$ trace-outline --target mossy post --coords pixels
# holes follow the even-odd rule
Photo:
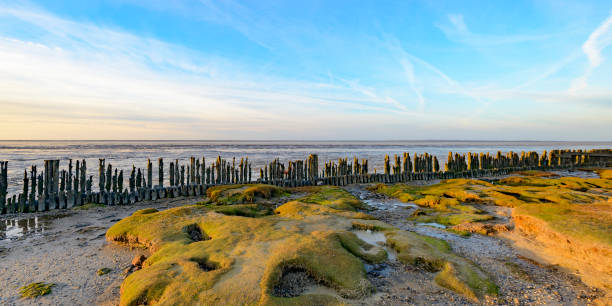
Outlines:
[[[152,189],[153,185],[152,186],[153,176],[153,167],[152,163],[149,158],[147,161],[147,187],[148,189]]]
[[[8,161],[0,161],[0,214],[5,214],[6,212],[6,202],[8,183],[7,177],[7,173]]]
[[[159,158],[158,161],[158,180],[159,188],[163,188],[164,175],[163,158]]]
[[[202,163],[200,165],[200,171],[202,171],[202,175],[201,173],[202,178],[201,179],[202,185],[205,185],[206,183],[206,158],[204,157],[202,157]]]
[[[26,202],[27,202],[27,197],[29,189],[29,180],[27,170],[28,169],[24,170],[23,187],[23,197],[21,197],[20,202],[20,212],[26,212],[26,214],[29,210],[29,208]]]
[[[31,192],[29,198],[29,204],[30,206],[29,211],[32,212],[36,211],[37,206],[36,205],[36,199],[37,177],[37,167],[34,165],[32,165],[30,174],[31,180]],[[1,189],[0,192],[0,201],[2,201],[1,196]],[[2,210],[0,206],[0,214]],[[0,181],[2,180],[0,177]]]
[[[112,165],[109,163],[106,170],[105,179],[105,188],[106,192],[110,192],[112,187]]]
[[[87,174],[87,170],[86,161],[84,158],[81,163],[81,167],[80,174],[81,175],[80,180],[80,190],[81,194],[85,194],[86,192]],[[57,167],[55,170],[56,172],[59,168],[59,160],[55,162]]]
[[[99,177],[98,182],[99,191],[102,193],[104,191],[105,187],[105,159],[99,159],[99,166],[98,173]]]
[[[390,170],[390,163],[389,156],[387,153],[384,158],[384,174],[387,175],[389,174]]]
[[[190,184],[194,184],[195,180],[195,159],[196,161],[195,157],[190,157],[190,163],[189,180]]]

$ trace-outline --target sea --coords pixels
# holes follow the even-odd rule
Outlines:
[[[509,152],[534,151],[541,152],[554,149],[581,149],[612,148],[612,142],[573,142],[551,141],[454,141],[430,140],[410,141],[232,141],[222,140],[206,141],[148,141],[141,140],[123,141],[4,141],[0,141],[0,160],[8,161],[8,194],[14,194],[22,189],[24,169],[36,164],[39,172],[43,169],[44,160],[60,159],[60,169],[67,169],[69,159],[78,160],[86,159],[88,176],[94,175],[94,190],[97,185],[98,158],[103,158],[115,168],[124,169],[124,177],[126,182],[133,165],[142,168],[146,168],[147,159],[151,159],[156,170],[158,158],[163,158],[167,169],[170,161],[178,159],[182,163],[188,164],[190,156],[200,158],[205,157],[208,165],[218,156],[230,160],[235,157],[237,162],[243,157],[248,157],[253,167],[254,179],[258,177],[260,168],[277,158],[282,162],[304,159],[310,154],[318,154],[320,167],[326,161],[347,158],[368,159],[370,171],[383,168],[385,154],[393,155],[408,152],[413,156],[424,152],[437,156],[442,167],[449,152],[465,153],[470,152]]]

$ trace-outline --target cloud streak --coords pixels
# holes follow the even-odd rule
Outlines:
[[[588,80],[596,68],[601,65],[604,59],[601,53],[603,49],[607,48],[608,46],[612,44],[612,11],[610,16],[605,20],[590,34],[588,38],[582,46],[582,50],[586,56],[589,63],[583,75],[573,80],[569,89],[570,93],[574,94],[588,87]]]

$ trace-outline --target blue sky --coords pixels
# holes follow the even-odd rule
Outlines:
[[[104,1],[0,1],[0,122],[0,139],[349,139],[612,140],[612,47],[612,1],[161,1],[114,0]]]

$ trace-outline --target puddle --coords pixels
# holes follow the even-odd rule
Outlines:
[[[442,229],[446,229],[447,227],[444,225],[438,223],[432,222],[428,222],[430,223],[417,223],[418,226],[428,226]]]
[[[396,260],[397,256],[397,253],[386,245],[386,238],[384,233],[376,231],[366,230],[354,230],[353,233],[360,239],[372,245],[379,246],[383,248],[387,252],[389,260]]]
[[[599,174],[593,171],[573,170],[560,170],[556,171],[551,171],[551,172],[563,177],[570,177],[589,178],[600,178]]]
[[[12,219],[4,220],[0,221],[0,240],[13,240],[21,237],[28,234],[43,234],[48,227],[50,220],[44,220],[36,216],[32,218],[22,219]]]
[[[395,200],[389,200],[371,199],[367,199],[369,200],[364,200],[363,202],[372,207],[374,207],[378,209],[385,209],[401,207],[406,207],[415,208],[418,206],[412,203],[407,203]]]

